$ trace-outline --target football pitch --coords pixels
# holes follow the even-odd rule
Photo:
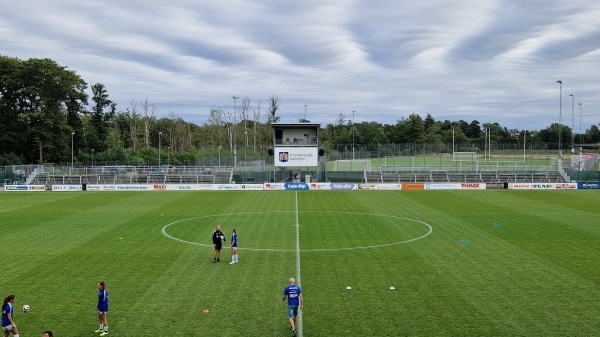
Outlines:
[[[600,209],[597,191],[533,191],[491,190],[483,191],[297,191],[149,192],[84,192],[0,193],[1,272],[0,297],[15,294],[15,321],[22,336],[38,336],[48,328],[57,336],[97,336],[97,281],[106,281],[110,302],[108,317],[110,336],[291,336],[282,294],[289,278],[294,276],[303,290],[305,305],[298,322],[300,336],[596,336],[600,330]],[[227,237],[220,263],[213,263],[212,231],[219,224]],[[239,263],[232,265],[229,242],[232,228],[236,228],[239,238]],[[32,307],[27,315],[19,310],[25,303]]]

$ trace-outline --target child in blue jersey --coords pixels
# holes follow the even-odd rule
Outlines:
[[[233,229],[232,232],[231,242],[232,256],[232,261],[229,263],[232,264],[237,263],[238,261],[237,249],[238,247],[237,234],[236,229]]]
[[[2,308],[2,314],[1,323],[4,337],[8,337],[11,331],[15,337],[19,337],[18,329],[13,319],[13,304],[15,299],[15,295],[10,295],[5,297],[3,301]]]
[[[288,300],[288,317],[289,321],[292,331],[292,335],[296,336],[297,333],[296,328],[296,318],[298,314],[298,306],[303,311],[303,298],[301,288],[295,284],[295,279],[290,277],[289,282],[290,285],[285,288],[283,295],[283,300],[284,302],[287,296]]]
[[[100,281],[97,286],[99,291],[98,296],[98,302],[97,306],[99,321],[99,329],[94,332],[101,333],[100,336],[108,335],[108,325],[106,316],[108,309],[108,294],[106,288],[105,281]]]

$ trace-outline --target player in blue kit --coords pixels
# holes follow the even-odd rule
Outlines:
[[[290,285],[285,288],[283,295],[283,300],[284,302],[287,296],[288,300],[288,317],[289,321],[292,331],[292,336],[296,336],[297,332],[296,327],[296,320],[298,313],[298,307],[303,311],[303,298],[301,288],[295,284],[295,279],[290,277],[289,282]]]
[[[97,286],[99,291],[98,296],[98,302],[97,306],[99,322],[99,329],[94,332],[101,333],[100,336],[108,335],[108,324],[106,316],[108,311],[108,294],[106,288],[105,281],[100,281]]]
[[[5,297],[3,301],[2,308],[2,314],[1,323],[4,337],[8,337],[11,331],[15,337],[19,337],[18,329],[13,319],[13,304],[15,299],[15,295],[10,295]]]
[[[231,260],[230,264],[233,264],[238,262],[238,256],[237,251],[238,245],[237,234],[236,229],[233,229],[232,232],[231,242],[232,256],[232,262]]]

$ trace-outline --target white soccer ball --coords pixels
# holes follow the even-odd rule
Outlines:
[[[30,310],[30,306],[28,305],[24,305],[22,306],[22,310],[24,313],[28,313]]]

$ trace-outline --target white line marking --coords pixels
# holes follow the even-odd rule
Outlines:
[[[377,248],[409,243],[422,239],[430,235],[433,231],[432,226],[427,223],[418,220],[391,215],[354,212],[328,211],[304,211],[308,213],[331,213],[344,214],[365,215],[387,217],[414,222],[422,224],[429,228],[428,232],[421,236],[403,241],[389,243],[385,244],[366,246],[353,247],[331,248],[303,249],[299,251],[306,252],[341,251]],[[237,213],[215,214],[179,220],[168,224],[162,228],[162,234],[168,238],[178,242],[200,246],[213,248],[213,244],[205,244],[181,239],[171,236],[166,232],[167,228],[173,225],[187,221],[212,217],[227,215],[263,214],[266,212],[239,212]],[[249,247],[239,248],[239,250],[256,251],[285,252],[296,252],[299,248],[297,245],[296,249],[282,249],[260,248],[253,248]],[[300,212],[297,210],[295,211],[266,211],[269,213],[287,213],[296,212],[296,218]]]
[[[300,236],[299,232],[300,228],[299,219],[298,191],[296,191],[295,201],[296,213],[295,215],[296,219],[296,253],[297,275],[297,283],[301,290],[302,287],[301,284],[301,279],[300,256]],[[298,314],[297,323],[297,327],[296,327],[300,337],[303,335],[302,328],[302,310],[300,310]]]

